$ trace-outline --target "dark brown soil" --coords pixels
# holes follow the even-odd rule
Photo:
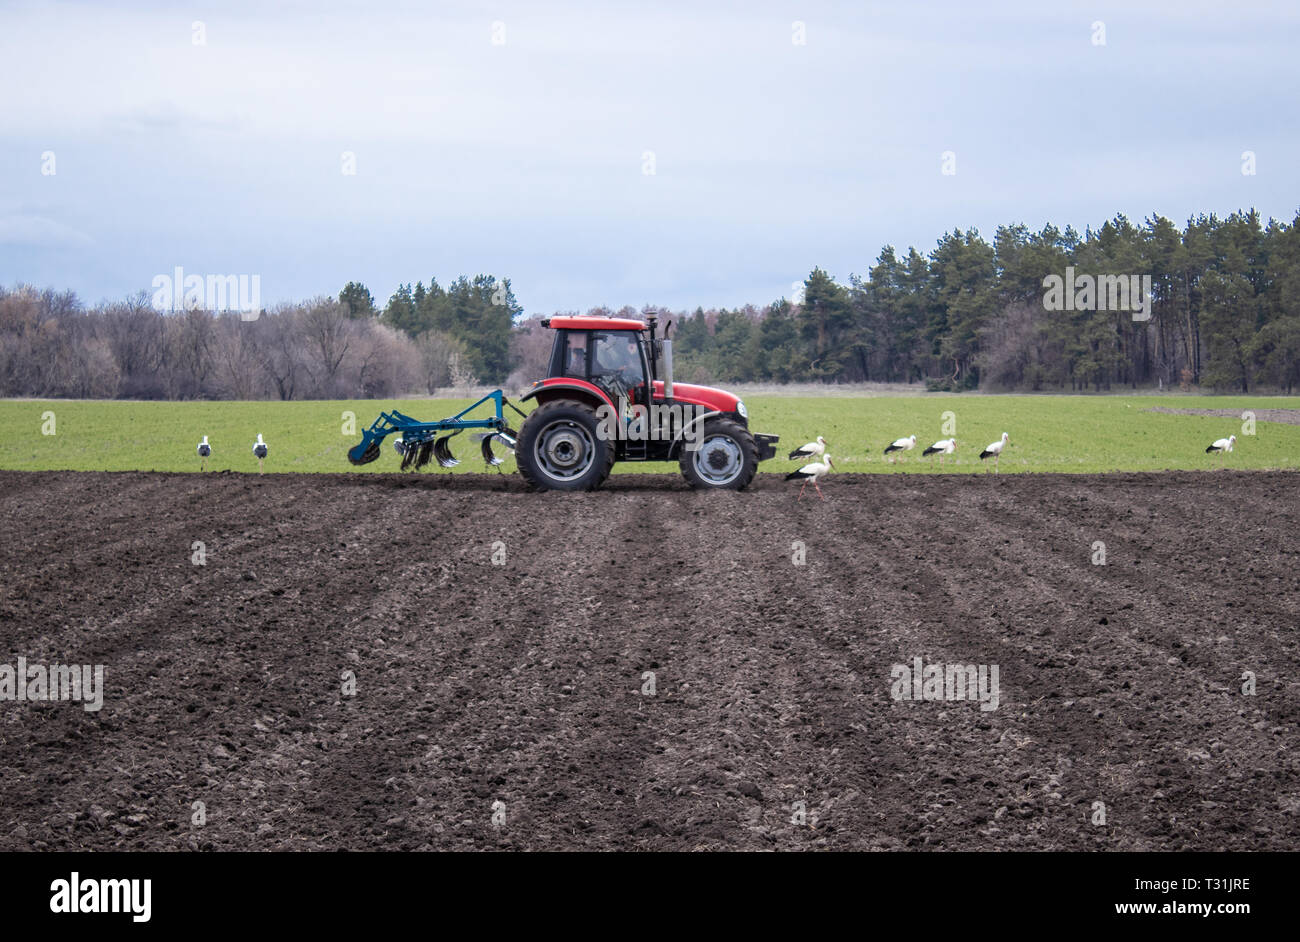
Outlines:
[[[1174,408],[1154,407],[1143,411],[1167,414],[1223,417],[1241,419],[1243,409]],[[1300,410],[1290,409],[1266,409],[1251,409],[1258,421],[1273,422],[1300,426]]]
[[[526,493],[517,477],[0,473],[0,662],[104,664],[106,701],[96,714],[75,703],[0,702],[0,849],[582,849],[1293,849],[1300,831],[1300,646],[1300,475],[1222,472],[1087,476],[830,476],[823,504],[767,474],[746,494],[692,494],[676,476],[616,476],[604,491],[578,495]],[[913,661],[999,665],[1001,706],[987,713],[974,703],[893,701],[891,665]],[[206,543],[206,566],[191,564],[193,541]],[[1093,542],[1105,542],[1107,565],[1092,565]],[[1256,674],[1257,695],[1242,694],[1243,672]],[[355,672],[356,695],[344,696],[342,672]],[[806,565],[793,565],[793,542],[806,544]],[[492,565],[493,542],[504,544],[506,566]],[[505,826],[491,824],[495,801],[504,802]],[[656,695],[642,694],[645,672],[655,673]],[[1105,802],[1106,824],[1093,824],[1094,802]],[[803,801],[808,823],[791,823]],[[201,800],[207,823],[191,822]]]

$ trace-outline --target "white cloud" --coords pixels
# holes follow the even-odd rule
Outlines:
[[[37,248],[66,248],[92,245],[94,241],[90,236],[70,226],[42,216],[16,215],[0,216],[0,244]]]
[[[271,4],[242,0],[182,7],[156,0],[115,3],[30,2],[0,6],[0,194],[7,244],[86,246],[90,238],[57,219],[70,218],[97,237],[84,262],[52,276],[87,295],[122,294],[177,253],[213,270],[261,270],[295,295],[336,291],[346,279],[362,279],[382,299],[401,281],[486,271],[509,275],[530,311],[642,302],[739,304],[769,300],[773,290],[819,263],[843,276],[865,271],[883,243],[927,249],[948,228],[978,226],[988,237],[1000,223],[1097,224],[1115,214],[1226,212],[1249,205],[1290,218],[1299,184],[1292,92],[1297,85],[1297,7],[1222,9],[1201,3],[1082,0],[904,4],[766,0],[711,5],[658,0],[614,4],[301,0]],[[1261,173],[1243,179],[1238,154],[1257,150]],[[40,154],[58,153],[58,177],[40,177]],[[957,153],[957,177],[939,175],[939,154]],[[1106,21],[1108,46],[1091,46],[1091,22]],[[807,47],[790,42],[795,19],[807,24]],[[339,172],[343,151],[356,154],[356,176]],[[205,21],[206,46],[191,43],[193,20]],[[656,152],[656,176],[640,173],[645,150]],[[491,44],[493,20],[505,22],[505,46]]]

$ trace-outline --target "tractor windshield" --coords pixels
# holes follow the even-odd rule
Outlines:
[[[635,334],[629,331],[619,332],[596,332],[593,337],[593,355],[592,372],[593,378],[599,375],[616,375],[630,388],[644,383],[644,372],[638,340]]]

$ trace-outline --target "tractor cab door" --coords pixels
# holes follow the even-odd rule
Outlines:
[[[590,381],[605,390],[616,401],[621,396],[630,404],[648,404],[650,385],[647,381],[648,371],[639,335],[633,331],[592,331],[589,349]]]
[[[588,346],[590,338],[589,331],[563,330],[558,333],[553,351],[551,368],[549,375],[553,377],[567,377],[588,380],[590,375]]]

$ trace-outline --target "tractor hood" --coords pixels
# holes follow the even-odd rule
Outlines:
[[[711,411],[727,413],[739,413],[740,398],[727,391],[711,387],[678,382],[673,383],[673,401],[706,407]],[[656,399],[662,398],[664,393],[664,382],[654,381],[654,395]]]

